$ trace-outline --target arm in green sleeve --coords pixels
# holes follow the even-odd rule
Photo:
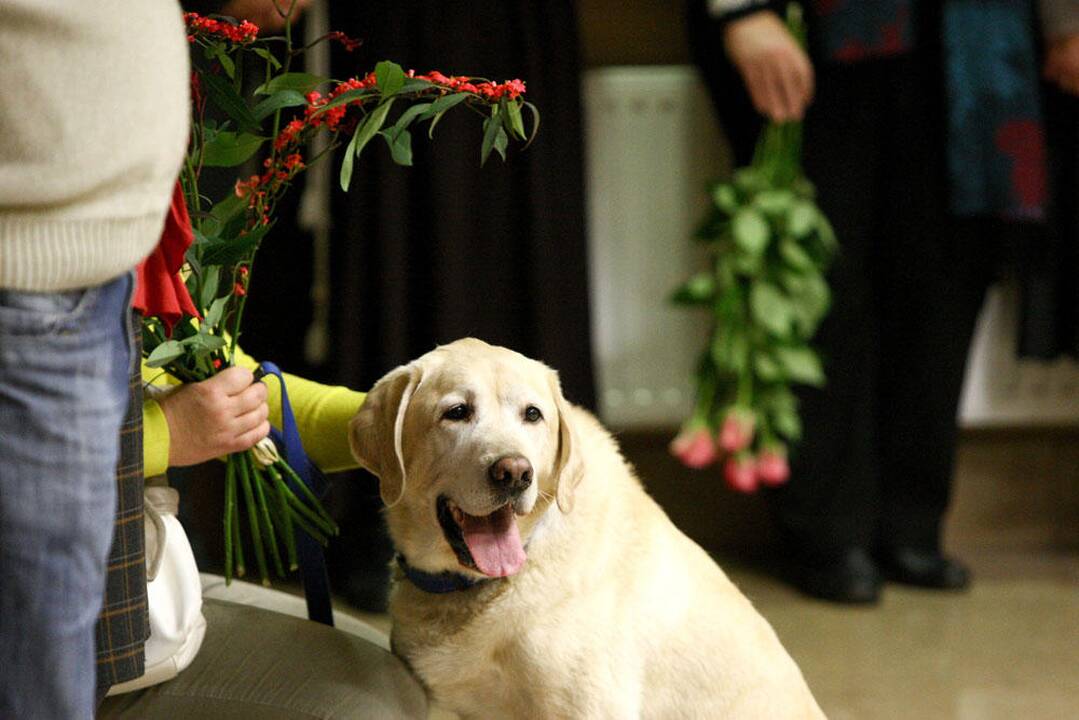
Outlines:
[[[366,395],[341,386],[328,386],[284,372],[288,394],[305,449],[313,462],[324,472],[330,473],[359,467],[351,453],[348,437],[348,424],[364,401]],[[266,378],[262,381],[267,385],[269,391],[267,400],[270,410],[270,421],[276,427],[281,428],[281,409],[280,386],[276,378]],[[254,370],[259,363],[237,348],[236,363]]]
[[[167,420],[161,407],[155,400],[147,398],[143,404],[143,449],[144,473],[146,477],[152,477],[163,474],[167,471],[169,458],[170,436]]]

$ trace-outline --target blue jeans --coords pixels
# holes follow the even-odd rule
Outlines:
[[[118,435],[127,402],[129,370],[132,362],[129,331],[132,278],[128,274],[98,287],[50,294],[0,290],[0,717],[27,720],[88,720],[93,717],[95,692],[94,625],[102,603],[105,570],[115,514],[115,469],[118,457]]]

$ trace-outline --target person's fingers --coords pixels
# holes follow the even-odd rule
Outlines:
[[[219,390],[230,396],[238,393],[251,386],[254,379],[252,371],[244,367],[234,366],[225,369],[204,382],[211,385],[215,389]]]
[[[780,104],[781,118],[784,122],[800,118],[802,105],[801,93],[798,87],[797,70],[789,58],[782,63],[777,65],[774,70],[773,84]]]
[[[268,389],[265,384],[257,382],[247,386],[232,396],[232,403],[231,408],[234,416],[239,416],[250,412],[261,406],[265,406],[268,393]]]
[[[812,66],[807,57],[802,53],[798,53],[794,59],[794,64],[792,77],[796,88],[798,101],[797,114],[797,119],[801,120],[804,116],[806,110],[812,101],[814,90],[814,75]]]
[[[270,426],[269,422],[264,420],[253,428],[236,437],[229,452],[240,452],[251,448],[270,433]]]
[[[263,404],[248,412],[233,419],[231,426],[231,435],[235,437],[243,435],[258,427],[264,422],[268,420],[269,411],[267,404]]]

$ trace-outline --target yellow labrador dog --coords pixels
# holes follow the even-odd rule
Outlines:
[[[412,666],[436,703],[468,718],[528,720],[610,718],[788,719],[824,717],[799,671],[768,624],[701,548],[680,532],[642,488],[608,432],[589,413],[565,402],[554,371],[517,353],[471,338],[441,347],[389,373],[375,385],[350,427],[353,452],[361,464],[379,477],[389,530],[399,554],[399,569],[391,599],[393,649]]]

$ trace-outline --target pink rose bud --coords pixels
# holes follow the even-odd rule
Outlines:
[[[719,447],[726,452],[735,453],[747,448],[753,440],[756,419],[752,411],[739,408],[733,408],[727,412],[720,431],[719,440]]]
[[[718,451],[709,428],[705,427],[684,429],[671,443],[669,447],[670,453],[686,466],[693,469],[701,469],[707,467],[716,461],[718,457]]]
[[[758,480],[754,458],[746,452],[726,459],[723,470],[724,478],[728,486],[735,491],[749,494],[755,492],[758,486]]]
[[[790,474],[790,470],[785,450],[780,447],[768,447],[759,454],[756,465],[757,477],[761,484],[770,487],[782,485],[788,481]]]

